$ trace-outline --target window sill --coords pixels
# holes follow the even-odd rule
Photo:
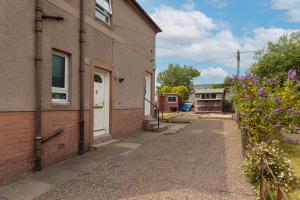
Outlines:
[[[72,104],[69,102],[53,102],[52,100],[52,105],[55,106],[69,106]]]

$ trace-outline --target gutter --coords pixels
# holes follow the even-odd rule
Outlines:
[[[79,125],[80,127],[79,138],[79,154],[83,154],[85,153],[84,142],[84,126],[85,128],[84,118],[85,96],[84,98],[85,91],[84,84],[85,78],[84,80],[85,70],[85,63],[84,59],[85,55],[85,32],[86,34],[85,25],[85,9],[84,0],[80,0],[80,24],[79,39],[80,47],[79,51],[80,55],[80,66],[79,70],[80,76],[80,117]]]
[[[35,153],[35,170],[37,171],[41,171],[42,167],[41,154],[42,138],[41,129],[41,68],[43,63],[42,52],[42,43],[43,21],[43,12],[42,7],[41,0],[36,0],[36,6],[35,27],[35,71],[36,99],[36,103],[35,124],[35,149],[34,147]]]
[[[42,171],[42,144],[52,138],[58,135],[64,131],[62,128],[55,131],[44,138],[42,137],[41,116],[42,112],[41,83],[42,83],[41,76],[41,70],[43,66],[42,47],[43,25],[43,20],[55,20],[60,21],[65,19],[59,16],[51,16],[43,14],[42,0],[35,0],[35,12],[36,10],[35,17],[35,59],[35,83],[36,101],[35,124],[35,135],[34,140],[35,138],[34,153],[34,164],[35,162],[34,171]]]

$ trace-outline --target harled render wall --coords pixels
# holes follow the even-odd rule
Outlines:
[[[111,65],[111,97],[112,95],[110,127],[112,137],[121,137],[141,129],[144,115],[144,75],[145,71],[153,72],[153,64],[150,60],[155,54],[155,33],[143,19],[123,0],[113,0],[113,25],[109,27],[100,21],[95,19],[94,12],[94,0],[86,1],[87,25],[87,38],[86,56],[90,61],[91,65],[86,65],[85,114],[85,132],[86,150],[92,142],[92,92],[93,78],[92,73],[94,67],[102,68],[106,65]],[[0,0],[0,72],[0,89],[1,93],[0,100],[0,182],[33,168],[34,154],[35,90],[34,45],[34,20],[35,8],[34,0],[25,1],[21,0],[8,1]],[[67,158],[77,154],[78,150],[79,124],[79,38],[79,0],[44,0],[44,13],[51,15],[60,15],[64,17],[65,21],[44,21],[43,52],[44,63],[42,71],[42,131],[43,137],[59,128],[64,128],[64,132],[60,135],[43,144],[43,152],[42,157],[44,166]],[[51,100],[51,55],[53,48],[70,54],[70,76],[69,81],[70,103],[66,105],[53,104]],[[115,74],[119,74],[125,78],[125,82],[121,83],[114,80]]]

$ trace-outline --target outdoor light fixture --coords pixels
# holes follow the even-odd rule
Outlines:
[[[125,79],[121,77],[117,80],[121,83],[125,80]]]
[[[121,84],[125,79],[125,78],[121,76],[118,72],[116,72],[114,80],[115,79],[117,82],[118,80]]]

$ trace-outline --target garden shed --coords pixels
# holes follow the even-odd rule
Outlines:
[[[195,92],[195,112],[223,112],[223,104],[225,95],[224,88],[219,88],[221,89],[199,89],[196,91]]]
[[[166,93],[162,94],[158,94],[158,106],[160,111],[165,112],[176,112],[180,111],[181,107],[183,103],[183,98],[179,95],[175,93]]]

